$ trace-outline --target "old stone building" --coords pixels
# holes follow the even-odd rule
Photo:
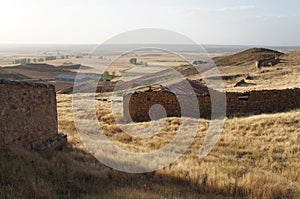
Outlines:
[[[261,59],[255,62],[255,67],[260,70],[262,67],[273,66],[274,66],[280,63],[281,61],[281,59],[277,56],[272,57],[274,58],[265,59]]]
[[[55,147],[66,141],[66,137],[58,134],[57,112],[56,105],[56,98],[55,87],[52,85],[34,83],[0,80],[0,115],[1,113],[0,122],[0,144],[16,144],[21,145],[29,149],[42,149]]]
[[[187,106],[199,107],[199,115],[195,115],[194,113],[183,115],[190,117],[198,117],[210,119],[212,110],[211,98],[209,93],[203,92],[201,93],[197,92],[197,98],[198,104],[195,105],[189,102],[190,100],[188,95],[176,95],[170,91],[157,89],[150,91],[137,91],[123,95],[123,108],[125,121],[150,121],[149,111],[151,107],[158,104],[164,107],[167,117],[177,116],[178,117],[183,116],[181,113],[182,108],[179,104],[180,98],[184,98],[186,107]],[[242,92],[226,92],[226,116],[230,117],[233,116],[245,116],[257,114],[280,112],[298,108],[300,108],[300,88],[293,88],[295,89],[272,90],[261,90]],[[189,110],[193,110],[191,107]]]

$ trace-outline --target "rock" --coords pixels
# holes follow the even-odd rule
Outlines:
[[[239,81],[233,86],[236,87],[242,86],[246,84],[247,84],[244,79],[243,79]]]

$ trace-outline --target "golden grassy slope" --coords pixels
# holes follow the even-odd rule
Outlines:
[[[149,180],[144,183],[150,183],[150,187],[164,186],[167,183],[171,183],[180,184],[184,181],[184,188],[188,189],[187,195],[193,197],[195,192],[214,194],[228,196],[235,196],[255,198],[296,198],[300,196],[300,115],[300,109],[286,113],[227,119],[224,128],[223,132],[217,144],[209,155],[202,159],[198,159],[198,153],[206,132],[208,125],[208,121],[204,120],[199,120],[200,126],[194,142],[189,149],[182,157],[167,168],[150,174]],[[179,123],[177,118],[169,118],[164,127],[157,135],[154,139],[142,139],[132,138],[121,131],[113,122],[113,117],[109,110],[110,104],[107,102],[98,102],[98,108],[97,113],[101,124],[107,135],[114,143],[129,150],[138,151],[147,151],[159,148],[165,143],[171,140],[176,133]],[[73,122],[71,108],[71,95],[58,95],[59,128],[61,132],[68,134],[71,145],[77,148],[84,150],[79,139]],[[145,196],[153,197],[160,196],[160,189],[150,189],[151,191],[146,193],[144,189],[138,189],[135,186],[129,187],[125,190],[129,197],[135,195],[135,191]],[[180,196],[177,188],[168,192],[168,197]],[[121,193],[114,193],[110,196],[114,197]],[[115,174],[120,172],[108,170]],[[147,125],[147,123],[143,123],[139,125]],[[193,186],[193,191],[189,188]]]
[[[199,120],[200,127],[193,143],[186,153],[168,167],[158,171],[145,174],[128,174],[111,169],[100,163],[86,151],[78,137],[72,116],[71,95],[58,95],[58,109],[59,131],[68,135],[69,146],[61,151],[49,152],[31,152],[15,147],[0,147],[0,198],[224,198],[228,197],[259,198],[300,198],[300,110],[283,113],[226,119],[223,132],[218,142],[210,154],[202,159],[198,158],[199,149],[203,141],[208,125],[208,120]],[[168,118],[163,129],[159,131],[154,139],[142,139],[132,138],[121,131],[113,122],[113,117],[109,110],[110,106],[109,102],[97,101],[97,112],[101,125],[110,139],[116,144],[126,149],[136,151],[149,151],[159,148],[173,138],[180,123],[178,118]],[[147,126],[149,123],[141,123],[140,126]]]

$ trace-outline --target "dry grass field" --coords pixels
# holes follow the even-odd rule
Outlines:
[[[75,125],[72,109],[72,94],[57,94],[58,122],[59,132],[68,135],[68,146],[60,151],[48,152],[30,152],[16,146],[1,147],[0,160],[0,198],[263,198],[267,199],[278,198],[300,198],[300,110],[294,110],[285,113],[265,114],[240,118],[226,118],[224,127],[216,145],[208,156],[200,159],[198,155],[209,126],[209,121],[202,119],[187,119],[192,123],[200,124],[198,129],[189,129],[189,131],[197,131],[195,139],[189,148],[180,158],[164,169],[144,174],[130,174],[111,169],[98,161],[89,153],[80,139]],[[296,87],[300,86],[299,54],[294,53],[282,56],[286,61],[272,67],[264,67],[260,72],[251,65],[224,66],[219,67],[228,91]],[[97,98],[106,97],[107,101],[95,100],[96,106],[96,115],[100,126],[108,138],[116,145],[125,150],[136,152],[149,152],[159,149],[171,141],[177,133],[181,123],[181,118],[168,118],[163,121],[163,125],[151,138],[143,139],[131,136],[125,133],[114,120],[123,120],[118,115],[115,119],[111,110],[111,99],[109,93],[104,94],[97,94]],[[153,65],[167,64],[176,66],[179,62],[172,57],[143,54],[137,58]],[[115,67],[121,70],[128,69],[133,66],[128,65],[128,57],[119,59]],[[88,121],[92,117],[90,112],[82,111],[81,119]],[[246,79],[247,84],[240,87],[234,87],[235,83],[242,79]],[[128,131],[135,131],[135,127],[131,123],[122,125]],[[142,128],[150,126],[150,121],[137,124]],[[151,121],[151,125],[158,126],[162,121]],[[83,101],[91,94],[82,94]]]
[[[134,186],[128,187],[124,194],[130,198],[136,196],[150,198],[155,198],[156,196],[167,197],[181,197],[185,195],[189,198],[204,196],[209,197],[205,194],[210,194],[214,196],[244,197],[249,198],[296,198],[300,197],[300,145],[300,109],[286,113],[282,113],[241,118],[228,118],[225,123],[223,131],[217,144],[209,155],[201,160],[198,156],[199,150],[205,136],[208,126],[208,120],[199,120],[199,128],[197,134],[193,143],[182,157],[165,169],[144,175],[148,178],[144,183],[152,190],[148,192],[143,189],[138,189]],[[110,111],[110,102],[97,101],[97,113],[100,124],[111,141],[117,145],[127,150],[132,151],[146,152],[157,149],[172,140],[180,124],[180,118],[168,118],[163,128],[151,139],[140,139],[132,137],[124,133],[114,122],[113,116]],[[85,150],[79,138],[74,125],[71,107],[71,95],[58,95],[59,127],[60,132],[66,133],[73,148],[83,151]],[[175,183],[175,186],[181,186],[186,193],[180,193],[179,189],[170,190],[166,189],[166,195],[160,195],[161,189],[157,189],[158,185],[164,186],[169,183]],[[109,197],[114,197],[122,193],[113,193]],[[120,172],[108,170],[116,175]],[[146,122],[139,125],[148,125]],[[113,180],[109,183],[114,183]]]
[[[229,66],[219,67],[220,71],[223,76],[224,81],[226,90],[231,91],[259,90],[266,89],[280,89],[300,87],[300,69],[299,65],[293,65],[293,60],[289,59],[287,63],[280,63],[275,66],[271,67],[263,67],[261,71],[258,71],[253,64],[249,66]],[[245,85],[238,87],[234,87],[235,83],[243,79],[244,79],[246,83]],[[296,59],[300,61],[300,56]]]
[[[197,134],[192,145],[179,159],[164,169],[144,174],[129,174],[111,169],[100,163],[88,153],[80,140],[75,126],[72,111],[72,95],[57,94],[59,131],[68,135],[69,145],[61,151],[49,152],[29,152],[14,146],[6,147],[1,147],[0,182],[0,198],[7,198],[141,198],[300,198],[300,145],[300,110],[295,110],[290,112],[266,115],[261,115],[242,118],[227,118],[221,135],[216,145],[207,157],[200,159],[198,153],[208,127],[208,121],[200,119]],[[163,128],[155,134],[154,139],[140,139],[131,137],[121,131],[116,125],[110,110],[110,102],[97,101],[96,109],[99,122],[106,134],[113,143],[129,151],[149,151],[157,149],[171,140],[176,133],[180,124],[180,118],[167,118]],[[148,125],[148,123],[141,123],[140,125]]]

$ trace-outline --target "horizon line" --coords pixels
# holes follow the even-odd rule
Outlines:
[[[79,45],[77,46],[82,45],[143,45],[145,44],[150,45],[148,44],[155,45],[189,45],[194,46],[192,45],[198,46],[196,45],[211,46],[240,46],[255,47],[253,46],[261,47],[265,46],[270,47],[300,47],[300,45],[287,45],[267,44],[214,44],[210,43],[202,44],[194,43],[196,44],[182,43],[95,43],[84,42],[64,43],[50,43],[46,42],[44,43],[40,42],[42,43],[18,42],[0,42],[0,45]]]

